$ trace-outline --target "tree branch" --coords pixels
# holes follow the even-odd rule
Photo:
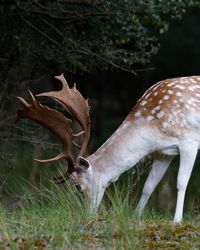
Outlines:
[[[91,5],[92,4],[93,5],[99,3],[99,1],[97,0],[59,0],[59,3],[70,4],[82,4]]]
[[[33,29],[39,33],[53,43],[57,45],[60,45],[57,41],[50,37],[46,34],[31,23],[22,17],[21,17],[23,21]]]

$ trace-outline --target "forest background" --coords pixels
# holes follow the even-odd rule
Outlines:
[[[200,1],[181,0],[175,1],[147,0],[121,0],[69,0],[47,1],[43,0],[9,1],[3,0],[0,4],[0,135],[0,179],[1,185],[0,194],[3,201],[11,206],[20,200],[21,186],[36,186],[42,181],[47,180],[51,171],[56,175],[58,172],[54,166],[41,166],[33,162],[33,158],[43,158],[54,155],[59,149],[59,142],[45,130],[32,122],[24,121],[17,124],[14,122],[15,112],[19,107],[14,98],[19,95],[27,98],[27,90],[29,89],[35,94],[53,89],[58,89],[54,76],[63,72],[71,87],[74,81],[84,97],[89,98],[91,108],[92,134],[88,154],[94,152],[116,129],[135,104],[138,98],[153,84],[162,79],[183,76],[200,74],[200,46]],[[177,158],[151,199],[151,206],[159,209],[174,209],[176,194]],[[187,202],[188,207],[199,211],[200,207],[198,202],[200,189],[198,181],[200,174],[198,158],[188,188]],[[146,164],[143,169],[140,165],[134,176],[133,186],[139,194],[149,168]],[[45,103],[49,105],[55,105],[55,103]],[[123,176],[118,182],[123,182]]]

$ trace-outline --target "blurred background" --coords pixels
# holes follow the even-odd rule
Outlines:
[[[27,90],[29,89],[35,94],[46,91],[59,89],[60,85],[53,77],[63,72],[71,87],[75,81],[78,88],[85,98],[90,98],[92,127],[90,144],[88,148],[88,154],[93,152],[114,132],[135,104],[138,98],[153,84],[160,80],[167,78],[200,74],[200,1],[184,0],[174,1],[146,0],[105,0],[60,0],[56,1],[34,0],[9,0],[3,0],[0,4],[0,144],[0,199],[13,207],[20,199],[24,185],[30,188],[36,187],[42,182],[48,180],[49,174],[58,175],[57,164],[52,166],[41,166],[34,162],[33,158],[44,158],[53,156],[61,149],[58,141],[44,129],[32,122],[25,120],[16,124],[14,120],[16,111],[19,107],[14,97],[19,95],[27,99]],[[176,196],[176,178],[178,166],[178,157],[177,157],[152,197],[149,206],[161,210],[174,209]],[[149,162],[139,164],[135,173],[131,170],[119,179],[119,188],[122,183],[129,183],[129,189],[137,202],[137,200],[149,169]],[[199,200],[200,194],[199,178],[200,176],[199,161],[198,158],[189,184],[186,201],[186,208],[199,212],[200,208]],[[45,99],[41,99],[42,103],[55,107],[56,103],[51,103]]]

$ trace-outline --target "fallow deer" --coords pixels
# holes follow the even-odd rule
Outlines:
[[[143,210],[150,196],[165,173],[173,158],[180,153],[180,163],[177,180],[177,191],[178,189],[176,208],[174,219],[174,223],[178,223],[182,220],[184,200],[186,189],[200,144],[200,76],[183,77],[164,80],[159,82],[148,89],[115,132],[96,152],[85,158],[83,157],[87,146],[90,135],[90,127],[89,108],[88,103],[82,96],[75,86],[70,89],[63,75],[55,77],[62,82],[62,90],[40,94],[37,96],[46,96],[52,98],[61,104],[70,114],[76,118],[83,130],[80,134],[74,135],[70,127],[70,121],[61,113],[38,103],[29,90],[31,104],[28,104],[22,97],[17,97],[18,102],[23,106],[23,110],[18,110],[17,115],[18,119],[27,118],[34,120],[46,127],[61,139],[63,146],[63,151],[57,156],[49,160],[37,160],[40,162],[49,162],[57,160],[61,158],[66,158],[68,162],[68,174],[74,182],[79,184],[83,192],[88,199],[91,211],[96,211],[103,197],[105,190],[111,183],[116,181],[122,173],[131,168],[145,156],[152,154],[154,160],[148,177],[144,186],[140,200],[136,210],[140,214]],[[82,134],[83,142],[80,152],[76,160],[72,157],[71,148],[74,139]],[[63,182],[62,176],[57,182]]]

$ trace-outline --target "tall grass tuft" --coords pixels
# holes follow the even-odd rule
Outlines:
[[[63,185],[56,185],[52,183],[48,185],[41,183],[39,187],[28,186],[24,186],[22,193],[21,205],[14,209],[10,209],[0,206],[0,249],[52,249],[59,250],[78,249],[82,250],[87,249],[129,249],[133,250],[148,249],[200,249],[200,223],[190,215],[187,216],[186,222],[178,226],[171,225],[171,215],[161,215],[151,211],[146,213],[139,219],[134,213],[134,201],[131,193],[127,187],[127,182],[112,185],[107,192],[98,214],[91,216],[88,212],[88,205],[83,195],[77,191],[75,187],[69,180]]]

